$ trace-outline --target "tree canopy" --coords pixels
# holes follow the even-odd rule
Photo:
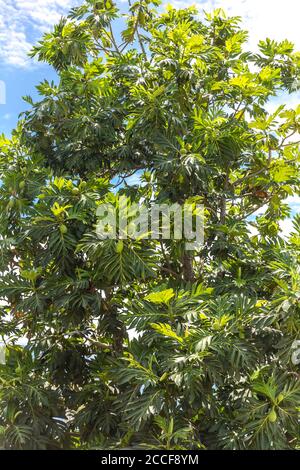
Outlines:
[[[241,28],[241,18],[227,16],[221,9],[205,14],[194,8],[161,10],[158,1],[141,0],[130,3],[126,14],[121,13],[113,1],[84,0],[32,49],[32,56],[53,66],[57,73],[56,82],[43,81],[37,87],[41,98],[36,102],[25,96],[28,106],[11,138],[0,137],[0,229],[0,333],[5,346],[5,363],[0,365],[0,440],[6,449],[71,449],[142,447],[168,449],[294,449],[300,446],[299,423],[300,382],[296,346],[300,336],[300,217],[295,215],[292,232],[288,238],[281,233],[281,222],[291,215],[286,199],[300,194],[299,149],[300,106],[291,110],[284,104],[285,96],[300,89],[300,54],[289,41],[261,40],[256,52],[247,52],[247,32]],[[187,252],[184,240],[144,239],[102,240],[96,232],[97,209],[108,202],[117,207],[120,194],[132,203],[202,203],[205,208],[205,241],[199,249]],[[274,97],[283,104],[270,107]]]

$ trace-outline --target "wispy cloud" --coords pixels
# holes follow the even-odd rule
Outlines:
[[[29,66],[30,62],[27,55],[33,44],[41,35],[42,32],[52,27],[59,19],[64,14],[73,6],[81,2],[78,0],[0,0],[0,63],[23,68]]]

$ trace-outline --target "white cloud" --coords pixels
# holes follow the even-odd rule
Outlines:
[[[25,31],[20,31],[14,30],[13,26],[8,26],[5,32],[0,33],[0,44],[1,48],[0,53],[0,58],[3,62],[8,64],[22,67],[26,66],[28,62],[27,55],[31,48],[31,44],[27,41]]]
[[[79,3],[81,0],[0,0],[0,63],[21,67],[25,67],[33,63],[28,59],[27,55],[31,48],[33,43],[40,37],[43,31],[48,30],[57,22],[62,15],[67,13],[71,7]]]
[[[292,219],[289,219],[287,218],[285,219],[279,223],[282,232],[282,236],[285,238],[286,238],[290,235],[293,230],[293,223]]]
[[[25,19],[31,21],[34,26],[43,30],[47,27],[50,27],[58,21],[61,15],[65,14],[70,8],[78,3],[78,1],[74,0],[15,0],[11,3],[14,3],[16,9],[21,15]]]

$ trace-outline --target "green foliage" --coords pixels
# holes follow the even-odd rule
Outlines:
[[[282,103],[272,114],[266,110],[270,98],[299,89],[300,55],[289,42],[260,41],[257,54],[245,51],[247,33],[240,28],[240,18],[226,16],[222,9],[200,17],[195,7],[157,12],[158,1],[141,0],[130,4],[127,15],[121,14],[113,1],[86,0],[40,41],[31,54],[56,68],[58,83],[39,83],[40,101],[25,97],[29,105],[11,139],[0,137],[0,225],[0,334],[5,346],[5,363],[0,365],[0,445],[6,449],[119,448],[130,447],[172,449],[299,449],[299,366],[292,361],[295,341],[300,340],[300,218],[296,216],[290,238],[281,236],[280,224],[291,212],[284,199],[299,194],[299,149],[300,107],[289,109]],[[188,253],[182,240],[102,240],[95,229],[97,209],[108,202],[117,206],[117,195],[124,195],[131,204],[202,202],[205,207],[205,241],[201,248]],[[123,25],[121,37],[114,31]],[[253,217],[261,207],[266,211]]]

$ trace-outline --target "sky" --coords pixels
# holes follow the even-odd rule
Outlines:
[[[52,29],[54,24],[73,7],[81,3],[81,0],[0,0],[0,133],[10,134],[17,121],[19,113],[26,109],[26,105],[22,99],[23,95],[30,95],[34,98],[38,97],[34,86],[45,78],[49,80],[55,79],[56,73],[48,66],[37,62],[27,56],[31,48],[41,37],[43,33]],[[299,30],[300,0],[202,0],[198,1],[180,0],[171,0],[167,2],[175,7],[184,7],[196,4],[200,10],[211,11],[215,8],[222,7],[229,15],[240,15],[243,19],[243,27],[249,31],[249,49],[255,50],[259,40],[268,37],[277,40],[288,39],[295,43],[297,49],[300,50],[300,35]],[[300,102],[300,94],[289,96],[281,96],[269,104],[270,110],[283,102],[292,108]],[[299,212],[300,206],[300,198],[295,198],[289,202],[295,212]],[[117,1],[120,7],[124,8],[126,0]],[[284,228],[288,230],[289,220]]]

